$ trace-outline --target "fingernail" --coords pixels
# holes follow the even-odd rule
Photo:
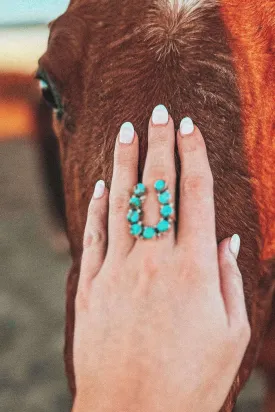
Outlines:
[[[134,129],[133,124],[130,122],[126,122],[124,123],[123,123],[120,129],[119,139],[121,143],[129,144],[133,142],[135,132]]]
[[[180,131],[181,135],[184,135],[192,133],[194,130],[194,125],[192,119],[190,117],[186,117],[182,119],[180,125]]]
[[[105,187],[105,182],[102,180],[98,180],[100,181],[97,181],[95,186],[94,191],[93,197],[96,198],[101,198],[103,196]]]
[[[166,125],[168,122],[169,117],[168,116],[168,112],[165,106],[163,105],[159,105],[155,107],[152,113],[152,121],[154,125]]]
[[[240,238],[238,234],[234,234],[231,238],[230,240],[229,247],[230,251],[232,252],[236,259],[237,259],[239,253],[240,245]]]

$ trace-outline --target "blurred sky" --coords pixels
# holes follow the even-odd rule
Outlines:
[[[0,0],[0,25],[10,23],[33,22],[48,22],[64,12],[69,4],[69,0]]]
[[[49,31],[47,25],[49,22],[65,12],[70,0],[0,0],[0,72],[23,72],[32,74],[37,67],[37,60],[43,54],[46,49],[47,45]],[[29,26],[28,23],[44,23],[39,26]],[[17,28],[16,24],[21,24]]]

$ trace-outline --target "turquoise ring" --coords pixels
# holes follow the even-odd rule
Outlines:
[[[127,222],[128,220],[131,235],[137,238],[147,239],[151,239],[155,237],[159,237],[170,229],[173,218],[174,210],[173,205],[170,201],[171,199],[171,195],[164,180],[160,179],[155,181],[154,186],[157,193],[159,204],[160,202],[160,219],[156,226],[145,226],[142,221],[143,214],[142,205],[146,197],[146,186],[142,183],[138,183],[134,188],[133,193],[129,201],[129,205],[130,207],[127,216]]]

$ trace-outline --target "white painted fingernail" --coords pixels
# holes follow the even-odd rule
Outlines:
[[[105,187],[105,182],[102,180],[98,180],[100,181],[97,181],[95,186],[94,191],[93,197],[96,198],[101,198],[103,196]]]
[[[163,105],[159,105],[155,107],[152,113],[152,121],[154,125],[166,125],[168,122],[169,117],[168,112],[165,106]]]
[[[192,119],[188,117],[186,117],[182,119],[180,125],[180,131],[181,135],[189,134],[193,132],[194,130],[194,125]]]
[[[230,240],[229,247],[230,251],[232,252],[236,259],[237,259],[240,247],[240,238],[238,234],[234,234],[231,238]]]
[[[121,143],[129,144],[133,142],[135,132],[134,129],[133,124],[130,122],[127,122],[123,123],[120,129],[120,132],[119,139]]]

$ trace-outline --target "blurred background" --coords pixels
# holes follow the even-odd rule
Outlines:
[[[71,262],[65,232],[63,193],[60,178],[57,143],[50,126],[51,111],[41,98],[37,82],[34,78],[38,59],[46,49],[48,36],[47,23],[65,11],[69,0],[11,0],[0,2],[0,163],[1,167],[0,188],[0,259],[1,263],[0,310],[0,412],[46,412],[69,411],[71,407],[63,365],[65,283],[66,275]]]
[[[66,275],[70,265],[70,258],[67,239],[65,233],[64,204],[57,142],[51,127],[51,111],[41,97],[37,82],[34,78],[38,59],[47,48],[48,29],[47,23],[55,18],[66,10],[69,0],[2,0],[0,4],[0,161],[1,167],[0,184],[0,255],[1,267],[0,306],[0,412],[59,412],[70,411],[71,405],[63,365],[65,287]],[[240,397],[237,408],[238,412],[255,412],[260,410],[262,395],[263,380],[259,374],[254,373],[250,381]]]

